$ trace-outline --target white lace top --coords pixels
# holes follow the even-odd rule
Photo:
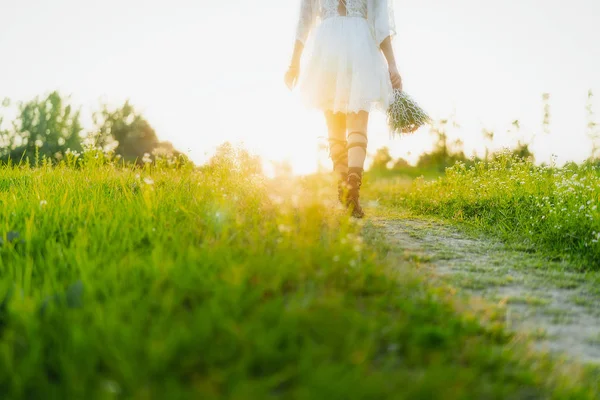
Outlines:
[[[340,8],[346,10],[346,16],[353,17],[361,17],[367,19],[374,37],[379,45],[389,36],[395,35],[395,25],[392,0],[301,0],[300,16],[297,30],[296,39],[305,44],[311,30],[319,21],[333,17],[340,16]]]

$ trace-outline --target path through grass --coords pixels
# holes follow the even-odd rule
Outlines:
[[[535,341],[538,349],[545,351],[549,350],[578,362],[587,362],[600,365],[600,312],[596,307],[600,302],[600,273],[589,272],[586,276],[571,271],[567,261],[549,261],[542,256],[512,249],[498,241],[482,235],[468,235],[449,225],[404,214],[398,214],[394,217],[386,214],[373,220],[374,226],[383,230],[392,248],[401,249],[403,258],[413,261],[434,280],[440,280],[456,288],[458,294],[464,297],[478,297],[499,309],[504,314],[504,327],[515,332],[526,333]]]

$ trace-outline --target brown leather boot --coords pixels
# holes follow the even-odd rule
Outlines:
[[[363,218],[365,215],[360,203],[359,196],[360,198],[360,188],[362,184],[363,168],[349,168],[349,171],[347,181],[348,191],[346,199],[346,206],[351,213],[353,217],[358,218]]]

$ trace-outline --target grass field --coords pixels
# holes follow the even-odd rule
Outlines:
[[[488,313],[485,325],[477,314],[464,312],[449,289],[429,283],[407,262],[385,256],[389,251],[383,238],[367,224],[357,223],[332,206],[333,184],[320,176],[291,181],[272,181],[250,172],[245,160],[233,151],[223,153],[207,167],[149,165],[143,168],[119,168],[93,152],[59,166],[0,168],[0,391],[2,399],[128,398],[141,399],[387,399],[542,399],[595,399],[600,392],[597,381],[584,370],[534,353],[502,328],[502,316]],[[443,202],[454,202],[447,191],[436,202],[422,195],[460,180],[460,174],[479,173],[456,170],[437,184],[418,184],[416,192],[401,201],[416,209],[418,196],[424,199],[421,212],[440,212]],[[466,209],[469,191],[460,200]],[[585,255],[595,260],[594,250]],[[527,203],[527,213],[536,209]]]
[[[371,196],[379,199],[388,206],[408,208],[419,214],[435,215],[483,230],[525,248],[546,253],[552,258],[567,258],[580,269],[600,270],[600,168],[593,164],[569,165],[562,168],[535,165],[530,162],[507,155],[500,155],[490,162],[480,162],[471,167],[458,164],[447,170],[445,176],[436,180],[417,179],[414,183],[405,181],[400,183],[389,180],[377,180],[370,188]]]

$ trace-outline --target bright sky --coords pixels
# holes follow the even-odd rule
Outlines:
[[[304,110],[297,92],[289,93],[281,81],[292,50],[299,0],[169,0],[0,0],[0,97],[24,100],[57,89],[72,96],[75,102],[83,105],[83,112],[98,108],[99,98],[116,105],[128,98],[145,114],[162,139],[170,141],[197,161],[202,161],[223,141],[241,142],[267,159],[290,161],[297,173],[313,171],[317,164],[319,137],[327,136],[323,119],[317,112]],[[495,128],[498,145],[511,143],[506,130],[514,119],[521,119],[524,132],[541,132],[543,92],[552,93],[552,134],[533,145],[542,159],[556,153],[559,161],[580,160],[588,155],[590,145],[585,136],[585,102],[588,89],[594,89],[600,98],[600,6],[599,0],[510,0],[498,1],[464,0],[394,0],[399,34],[394,44],[407,91],[438,119],[455,113],[468,154],[481,146],[481,128]],[[377,114],[370,121],[371,150],[388,145],[395,155],[417,154],[429,141],[426,131],[402,140],[389,140],[383,115]],[[599,101],[595,107],[600,116]]]

